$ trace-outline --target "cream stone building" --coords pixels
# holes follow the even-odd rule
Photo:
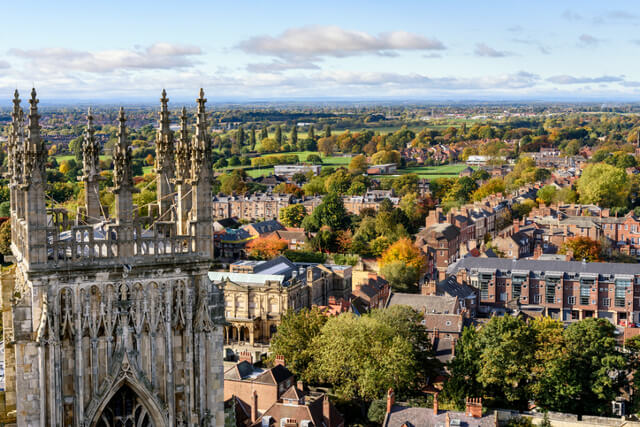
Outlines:
[[[269,261],[241,261],[231,264],[229,272],[209,272],[209,278],[223,289],[225,304],[225,315],[227,322],[224,333],[225,344],[246,343],[252,345],[257,342],[269,342],[286,311],[291,309],[296,311],[314,306],[326,306],[331,295],[342,299],[351,292],[351,266],[311,264],[305,265],[293,263],[284,257],[279,257]]]
[[[99,146],[94,139],[91,112],[83,146],[85,201],[74,224],[68,223],[66,211],[48,209],[44,201],[46,148],[40,132],[36,93],[32,91],[26,125],[16,90],[8,146],[12,233],[12,251],[16,261],[15,268],[1,277],[6,369],[6,408],[14,408],[17,426],[224,426],[223,397],[222,333],[224,320],[222,293],[206,276],[213,257],[212,237],[211,148],[203,90],[198,99],[195,135],[189,137],[185,110],[181,117],[182,129],[176,142],[169,126],[168,100],[163,90],[156,158],[158,201],[154,218],[139,218],[132,201],[133,181],[125,114],[121,108],[118,120],[118,140],[113,150],[115,211],[109,218],[99,199]]]

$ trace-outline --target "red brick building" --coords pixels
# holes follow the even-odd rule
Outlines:
[[[462,259],[450,268],[449,273],[455,274],[459,282],[467,284],[479,290],[479,311],[489,311],[506,307],[512,304],[524,309],[531,310],[537,309],[543,314],[565,321],[579,320],[590,317],[610,319],[614,324],[623,325],[640,322],[640,264],[604,263],[590,263],[574,261],[528,260],[515,260],[495,258],[476,258],[471,257]]]

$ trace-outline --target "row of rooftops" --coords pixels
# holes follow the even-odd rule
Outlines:
[[[574,275],[600,277],[604,280],[611,277],[620,278],[632,278],[640,275],[640,264],[622,263],[602,263],[573,261],[517,259],[467,257],[459,260],[449,266],[447,273],[453,275],[462,269],[472,272],[505,272],[509,275],[517,272],[524,274],[537,273],[542,276],[573,274]]]
[[[213,202],[226,203],[235,201],[250,202],[277,202],[300,203],[309,200],[319,199],[322,196],[314,196],[298,198],[290,194],[274,193],[255,193],[248,195],[232,195],[218,194],[213,196]],[[358,196],[345,196],[344,200],[354,202],[371,202],[380,201],[386,198],[390,199],[394,203],[398,204],[400,198],[396,196],[392,190],[369,190],[364,195]]]

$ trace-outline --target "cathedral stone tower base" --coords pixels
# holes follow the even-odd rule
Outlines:
[[[222,293],[207,277],[213,255],[206,243],[212,238],[211,205],[208,218],[201,210],[198,218],[186,218],[186,228],[159,218],[141,218],[133,211],[131,161],[123,109],[119,118],[119,139],[114,151],[114,192],[116,196],[115,218],[96,218],[98,210],[91,205],[85,221],[69,224],[60,209],[46,209],[44,201],[44,144],[40,139],[35,90],[32,94],[28,137],[24,138],[17,92],[9,148],[11,198],[12,251],[17,261],[12,271],[4,272],[1,279],[6,371],[5,408],[14,409],[18,426],[134,426],[138,427],[223,426],[223,328],[224,318]],[[201,157],[192,160],[193,167],[210,171],[209,159]],[[206,198],[208,180],[191,183]],[[85,165],[86,177],[96,175],[96,165]],[[92,152],[84,156],[89,160],[97,155],[95,145],[85,144]],[[205,151],[209,149],[207,136],[198,139]],[[201,95],[199,105],[201,116],[205,114]],[[88,181],[97,193],[97,180]]]

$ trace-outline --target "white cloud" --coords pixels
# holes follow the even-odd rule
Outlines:
[[[493,48],[489,46],[484,43],[477,43],[474,52],[476,56],[489,57],[504,57],[514,55],[510,52],[506,51],[500,51]]]
[[[570,21],[578,21],[582,19],[582,16],[576,12],[567,9],[561,14],[562,18],[563,18]]]
[[[278,73],[283,71],[299,69],[319,69],[320,67],[312,62],[308,61],[291,61],[275,60],[269,63],[249,63],[246,68],[248,72],[263,73]]]
[[[202,51],[198,47],[189,45],[180,45],[165,43],[157,43],[143,49],[126,50],[122,49],[95,51],[83,51],[61,48],[45,48],[32,50],[14,49],[9,50],[10,54],[29,61],[35,66],[44,71],[63,70],[72,70],[96,73],[112,72],[120,70],[147,69],[165,69],[186,68],[194,65],[193,56],[201,55]]]
[[[444,44],[438,40],[403,31],[386,32],[375,35],[359,31],[348,30],[335,26],[309,26],[288,29],[281,34],[275,37],[267,35],[252,37],[239,43],[237,47],[247,53],[285,58],[299,58],[316,59],[320,57],[344,57],[365,54],[372,54],[384,56],[395,55],[399,51],[412,51],[441,50],[445,49]]]
[[[594,46],[598,45],[601,41],[601,40],[589,34],[583,33],[585,34],[580,35],[579,38],[579,42],[584,46]]]
[[[547,78],[547,81],[557,84],[563,84],[561,85],[572,84],[577,84],[600,83],[608,83],[623,82],[625,78],[618,76],[609,76],[605,75],[596,77],[577,77],[569,75],[558,75]]]
[[[611,10],[593,18],[593,22],[597,24],[616,24],[627,22],[633,22],[638,20],[638,16],[632,13],[622,10]]]

